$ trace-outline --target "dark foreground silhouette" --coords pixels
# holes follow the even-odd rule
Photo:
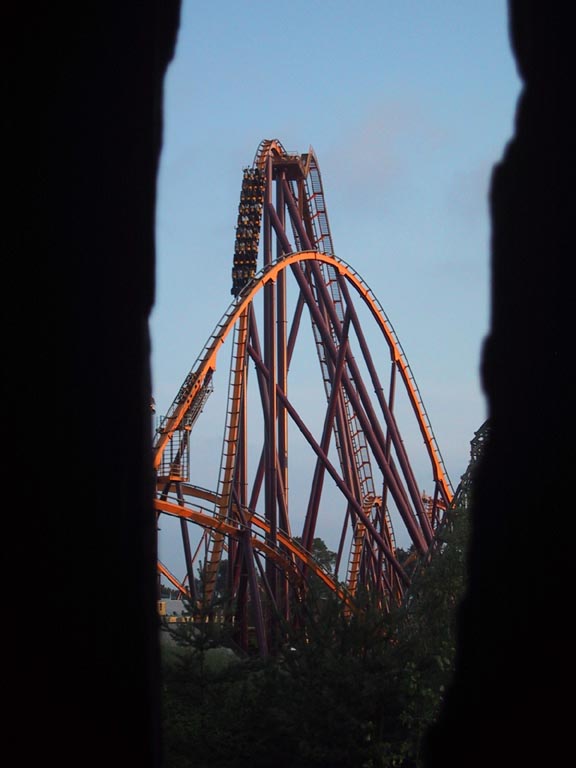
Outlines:
[[[11,630],[6,636],[6,745],[17,751],[19,764],[54,762],[61,766],[161,766],[159,715],[160,685],[156,617],[155,544],[150,450],[150,346],[148,319],[154,299],[154,218],[157,170],[161,146],[163,78],[176,41],[180,9],[177,0],[130,0],[121,3],[68,5],[8,3],[3,6],[5,163],[4,256],[5,506],[4,550],[9,589],[4,613]],[[510,1],[511,45],[524,83],[514,136],[495,163],[490,201],[492,214],[492,299],[490,331],[481,365],[493,435],[480,478],[476,502],[469,593],[460,616],[460,643],[456,677],[441,721],[430,735],[429,766],[562,765],[571,734],[565,695],[572,696],[573,660],[569,627],[572,599],[571,482],[572,388],[568,389],[574,322],[569,261],[573,255],[573,148],[572,111],[574,40],[566,2]],[[12,597],[15,590],[29,608],[24,622]]]

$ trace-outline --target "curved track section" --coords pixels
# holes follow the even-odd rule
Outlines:
[[[177,521],[181,534],[183,579],[164,563],[159,563],[160,576],[189,597],[203,615],[217,614],[231,623],[242,646],[251,643],[250,626],[261,654],[269,653],[281,642],[282,628],[300,615],[298,607],[313,583],[336,592],[351,611],[359,590],[371,592],[385,610],[400,601],[411,579],[404,565],[407,551],[425,555],[433,545],[435,534],[454,495],[415,380],[396,335],[378,300],[353,267],[334,256],[320,171],[313,150],[303,155],[288,153],[277,139],[261,142],[252,167],[243,172],[232,273],[233,300],[204,347],[156,431],[157,515]],[[207,458],[207,439],[198,433],[197,418],[215,404],[211,396],[227,349],[229,363],[218,420],[223,426],[222,444],[212,461]],[[327,571],[313,556],[319,538],[334,552],[334,566]],[[206,468],[213,468],[212,490],[205,490]],[[261,255],[263,266],[256,272],[256,254]]]

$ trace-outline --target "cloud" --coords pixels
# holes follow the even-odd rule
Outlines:
[[[340,193],[344,187],[351,197],[358,197],[359,191],[382,195],[402,188],[423,157],[436,151],[444,142],[444,133],[418,101],[414,99],[410,101],[397,100],[375,104],[356,120],[341,136],[340,140],[323,154],[322,164],[330,168],[330,173],[338,182]]]

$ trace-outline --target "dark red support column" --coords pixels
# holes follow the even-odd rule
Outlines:
[[[269,544],[275,549],[277,542],[277,492],[276,473],[277,467],[276,458],[277,454],[276,435],[277,414],[276,387],[276,306],[275,285],[269,282],[264,289],[264,359],[268,374],[267,384],[268,398],[268,407],[265,416],[265,434],[264,438],[265,462],[265,518],[270,528],[266,537]],[[266,166],[266,182],[264,228],[264,266],[272,264],[272,228],[270,218],[270,210],[272,203],[273,166],[269,155]],[[277,596],[277,568],[269,558],[266,562],[266,571],[272,597],[272,602],[275,603]],[[272,648],[275,644],[274,639],[276,621],[271,607],[268,619],[269,642]]]
[[[359,341],[362,352],[371,377],[375,393],[383,413],[388,429],[388,433],[392,438],[407,485],[423,531],[429,544],[433,539],[433,531],[423,506],[421,495],[416,483],[404,444],[399,434],[395,419],[389,406],[383,397],[381,384],[377,373],[357,315],[351,301],[345,280],[340,280],[341,289],[351,313],[352,322]],[[356,376],[355,362],[351,361],[352,375]],[[367,395],[363,400],[368,401]],[[375,424],[379,423],[374,419]]]
[[[340,348],[332,383],[332,389],[324,422],[320,446],[324,454],[328,454],[331,439],[334,429],[334,422],[339,396],[341,378],[345,363],[347,342],[344,341]],[[314,537],[318,511],[325,471],[324,463],[318,458],[316,464],[312,484],[311,492],[303,530],[302,539],[304,548],[311,551]],[[349,317],[347,313],[344,323],[346,333],[349,325]]]
[[[377,426],[377,420],[368,399],[366,404],[370,410],[369,415],[365,412],[359,397],[347,376],[343,374],[343,382],[350,400],[367,438],[380,469],[386,478],[399,511],[413,542],[421,552],[426,552],[428,548],[427,542],[418,526],[412,510],[409,505],[404,489],[399,479],[395,466],[386,460],[383,450],[385,441],[382,435],[376,436],[373,426]],[[335,346],[307,282],[300,270],[296,269],[293,272],[305,297],[311,312],[317,325],[323,336],[323,342],[327,351],[335,361],[337,354]],[[357,372],[358,380],[357,384],[361,385],[361,378]]]

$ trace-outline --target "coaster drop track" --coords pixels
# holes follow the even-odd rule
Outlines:
[[[166,415],[160,418],[155,432],[154,457],[157,487],[155,506],[159,517],[179,520],[184,578],[159,560],[159,578],[167,581],[203,615],[230,622],[240,646],[254,645],[263,656],[273,652],[282,641],[282,628],[293,623],[313,578],[340,597],[347,611],[353,611],[359,592],[369,592],[385,611],[401,601],[411,581],[405,553],[424,558],[434,545],[435,534],[454,495],[416,383],[395,332],[376,297],[353,268],[334,254],[320,171],[313,149],[304,154],[288,153],[278,140],[262,140],[251,167],[244,169],[238,213],[232,277],[232,301],[187,376]],[[194,443],[197,421],[216,385],[216,368],[229,348],[227,394],[223,409],[223,437],[212,489],[205,488],[205,474],[196,476],[206,446]],[[332,568],[326,568],[313,556],[316,538],[327,542],[336,559]],[[215,610],[224,595],[227,610]]]

